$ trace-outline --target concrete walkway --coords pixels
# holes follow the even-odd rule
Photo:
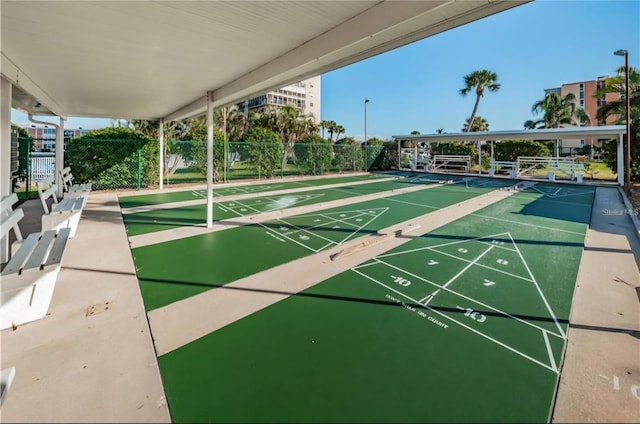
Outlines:
[[[621,195],[617,188],[597,188],[595,201],[592,209],[591,224],[587,233],[573,301],[567,345],[554,414],[552,422],[640,422],[640,275],[638,271],[640,244],[631,220],[631,211],[625,208]]]
[[[76,237],[68,242],[49,314],[45,319],[18,327],[16,331],[6,330],[0,334],[2,368],[16,366],[16,377],[0,412],[2,422],[170,422],[170,416],[165,400],[154,348],[116,195],[112,194],[92,194],[82,217]],[[615,214],[606,210],[625,210],[617,189],[598,188],[573,304],[567,347],[553,418],[553,422],[640,422],[640,392],[639,290],[638,254],[640,247],[628,213]],[[39,200],[25,202],[26,218],[23,233],[39,230],[41,209]]]
[[[2,407],[0,417],[3,422],[171,422],[149,328],[116,194],[92,194],[83,213],[76,236],[68,241],[48,316],[44,319],[1,332],[1,352],[2,368],[16,367],[16,376]],[[39,200],[31,200],[22,205],[26,215],[22,234],[39,231],[42,208]]]

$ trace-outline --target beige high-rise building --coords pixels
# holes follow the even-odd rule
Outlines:
[[[618,116],[610,116],[605,123],[597,119],[597,111],[599,107],[607,103],[621,99],[619,93],[608,93],[598,98],[595,97],[596,91],[604,86],[607,76],[600,76],[595,80],[583,81],[564,84],[560,87],[548,89],[545,89],[545,94],[552,92],[558,93],[563,97],[570,93],[575,96],[578,107],[584,110],[590,121],[583,126],[594,126],[613,125],[617,120]],[[560,154],[575,154],[580,149],[586,146],[600,147],[605,140],[601,139],[566,139],[561,141],[560,150]]]
[[[250,99],[245,102],[237,104],[240,110],[244,111],[246,106],[250,110],[259,111],[269,106],[274,107],[292,105],[303,112],[304,114],[313,116],[316,123],[320,123],[321,89],[321,76],[316,76],[303,81],[280,88]]]

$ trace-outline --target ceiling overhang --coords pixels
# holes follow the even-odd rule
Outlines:
[[[392,136],[395,140],[402,141],[427,142],[453,142],[488,141],[511,140],[543,140],[566,139],[605,138],[616,138],[626,133],[626,127],[623,125],[612,125],[610,126],[588,127],[573,127],[527,130],[495,131],[460,133],[433,134],[425,135],[421,134],[405,135],[396,135]]]
[[[13,105],[29,113],[112,118],[177,120],[205,113],[207,93],[211,93],[214,107],[226,106],[279,87],[330,71],[528,2],[496,0],[364,1],[342,2],[307,1],[68,1],[63,2],[2,0],[2,75],[15,86]]]

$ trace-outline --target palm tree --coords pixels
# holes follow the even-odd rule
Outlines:
[[[489,125],[487,121],[482,117],[480,115],[476,115],[471,127],[469,127],[469,122],[470,118],[466,120],[466,122],[462,130],[464,132],[478,132],[489,131]]]
[[[548,92],[543,99],[535,102],[532,107],[532,113],[536,114],[543,113],[543,118],[533,123],[536,129],[545,128],[559,128],[565,125],[576,125],[582,123],[586,123],[590,122],[588,115],[581,109],[577,106],[575,94],[569,93],[563,97],[559,93]]]
[[[336,140],[339,139],[340,135],[345,133],[345,128],[341,125],[336,125],[334,129],[336,137]]]
[[[617,69],[617,75],[606,79],[604,87],[597,90],[595,97],[599,98],[609,93],[620,93],[621,95],[619,99],[607,102],[598,108],[597,115],[598,120],[605,122],[608,117],[618,115],[618,124],[626,123],[625,119],[626,109],[626,99],[624,98],[625,90],[625,76],[626,68],[622,66]],[[629,67],[629,83],[630,101],[632,113],[632,123],[637,121],[636,114],[640,114],[640,72],[633,67]]]
[[[534,129],[551,128],[559,128],[566,125],[575,125],[589,123],[590,119],[584,110],[578,107],[576,101],[575,94],[569,93],[563,97],[560,93],[548,92],[543,99],[535,102],[532,107],[531,111],[535,114],[543,113],[542,119],[535,121],[529,121],[525,122],[525,127],[529,127]],[[559,154],[559,150],[558,140],[556,140],[556,158]]]
[[[598,90],[595,95],[599,98],[608,93],[619,93],[620,95],[618,99],[605,103],[599,107],[596,115],[598,120],[605,122],[611,117],[616,118],[617,125],[622,125],[626,124],[626,100],[625,96],[626,80],[626,68],[623,66],[617,69],[617,75],[606,79],[604,87]],[[631,154],[631,177],[634,181],[640,173],[640,164],[638,159],[640,156],[640,145],[638,138],[640,131],[640,73],[635,67],[629,67],[629,95],[631,120],[629,141],[631,142],[629,146]],[[603,160],[613,169],[617,169],[617,156],[615,152],[615,142],[603,144],[604,150]]]
[[[325,136],[325,129],[329,129],[332,121],[322,120],[319,125],[320,128],[322,132],[321,136],[322,136],[323,139]]]
[[[325,127],[327,130],[329,134],[329,141],[332,145],[333,143],[333,134],[334,134],[336,130],[337,124],[335,121],[331,120],[329,121],[325,121]]]
[[[467,130],[473,127],[473,123],[476,116],[479,104],[480,98],[483,97],[485,90],[494,92],[500,89],[500,84],[496,82],[498,78],[497,73],[484,69],[482,70],[474,71],[464,77],[465,87],[464,87],[458,91],[462,96],[466,96],[470,92],[474,90],[476,94],[476,99],[472,113],[468,120]]]

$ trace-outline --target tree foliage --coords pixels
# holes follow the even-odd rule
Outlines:
[[[315,175],[322,174],[327,170],[330,169],[333,156],[333,150],[329,141],[318,135],[309,135],[304,137],[296,143],[294,149],[297,162],[303,169]]]
[[[494,72],[485,69],[474,71],[464,77],[464,82],[465,86],[458,92],[464,97],[472,91],[476,93],[476,98],[473,110],[467,122],[467,132],[469,132],[469,128],[473,128],[473,124],[476,116],[480,100],[484,95],[485,91],[489,91],[494,92],[500,90],[500,84],[497,83],[498,75]]]
[[[258,172],[259,176],[263,176],[267,178],[271,178],[279,167],[283,157],[283,147],[282,142],[278,134],[269,129],[260,127],[252,127],[243,135],[243,140],[246,144],[247,162]]]
[[[99,129],[91,131],[81,137],[70,140],[67,146],[65,165],[71,166],[75,178],[81,181],[92,181],[94,189],[129,188],[136,188],[139,180],[141,187],[153,186],[159,182],[159,147],[157,141],[136,130],[123,126]]]
[[[518,156],[532,156],[547,157],[551,155],[551,152],[549,148],[545,143],[529,140],[504,140],[494,144],[494,159],[498,161],[516,161]],[[483,150],[490,152],[490,143],[484,146]]]

